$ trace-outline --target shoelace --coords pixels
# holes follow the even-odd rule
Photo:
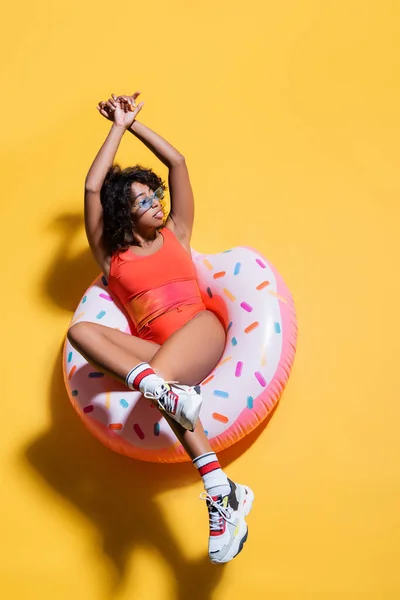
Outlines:
[[[171,390],[165,390],[158,396],[150,392],[145,392],[143,396],[149,399],[155,400],[168,412],[173,411],[175,404],[175,400],[174,396],[178,396]],[[165,384],[177,384],[180,382],[174,381],[164,381]],[[162,402],[159,401],[162,397]]]
[[[222,527],[222,521],[224,520],[231,524],[235,524],[231,519],[232,513],[232,509],[223,507],[221,501],[217,502],[206,492],[202,492],[200,495],[200,499],[208,501],[210,531],[219,531]],[[212,512],[211,508],[216,509]]]

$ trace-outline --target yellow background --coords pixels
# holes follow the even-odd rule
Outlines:
[[[224,600],[394,599],[400,598],[399,547],[399,335],[399,65],[400,4],[394,0],[168,1],[118,2],[9,2],[4,12],[0,48],[2,60],[1,137],[2,374],[0,595],[8,599]],[[146,103],[141,119],[169,139],[187,158],[198,205],[193,247],[210,253],[241,244],[257,247],[281,271],[296,300],[300,330],[295,367],[282,401],[267,428],[220,458],[233,480],[250,484],[257,494],[244,553],[224,568],[212,567],[207,560],[207,509],[197,498],[203,487],[190,465],[168,467],[138,463],[110,453],[86,432],[68,403],[61,376],[60,349],[71,315],[83,291],[98,271],[87,250],[82,224],[82,191],[85,174],[109,127],[94,106],[111,93],[130,93],[139,88]],[[126,137],[117,158],[125,165],[139,161],[166,173],[132,135]]]

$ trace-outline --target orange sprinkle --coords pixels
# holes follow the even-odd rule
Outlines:
[[[235,301],[236,299],[231,293],[230,291],[225,288],[224,287],[223,291],[228,298],[232,301]]]
[[[213,275],[213,278],[216,279],[223,277],[227,274],[226,273],[225,271],[220,271],[222,272],[218,272]]]
[[[73,319],[71,322],[71,326],[73,324],[85,314],[84,312],[83,312],[79,314],[75,317]]]
[[[261,290],[270,284],[270,282],[266,280],[265,280],[256,287],[257,290]]]
[[[204,385],[210,382],[214,377],[214,375],[211,375],[203,381],[201,385]]]
[[[259,322],[254,322],[248,326],[244,331],[246,334],[253,330],[259,326]]]
[[[217,413],[213,413],[212,416],[212,418],[218,421],[223,423],[227,423],[229,420],[227,416]]]
[[[213,270],[213,267],[207,259],[205,259],[204,258],[203,263],[209,270]]]
[[[114,431],[122,430],[123,428],[123,424],[121,423],[111,423],[110,425],[109,423],[109,428]]]
[[[218,363],[216,368],[222,365],[231,360],[232,357],[230,356],[224,359],[219,363]]]
[[[111,401],[111,393],[112,392],[108,391],[106,393],[105,405],[107,409],[110,409]]]
[[[281,296],[275,292],[271,290],[268,290],[268,293],[274,296],[279,300],[285,303],[286,305],[288,302],[289,301],[285,298]]]
[[[77,369],[77,367],[75,364],[71,369],[68,376],[68,380],[71,380],[73,376]]]

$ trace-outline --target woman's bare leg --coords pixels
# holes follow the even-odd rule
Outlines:
[[[75,349],[89,362],[118,380],[125,384],[125,377],[134,364],[142,362],[150,362],[160,348],[160,345],[100,324],[82,321],[71,326],[68,332],[68,339]]]
[[[125,384],[125,377],[134,365],[143,362],[148,362],[156,373],[166,380],[176,380],[183,384],[194,385],[200,382],[208,375],[218,362],[222,354],[226,341],[224,329],[214,314],[209,311],[200,313],[171,336],[162,346],[98,324],[83,322],[73,325],[68,332],[68,337],[72,345],[90,362],[103,371]],[[193,459],[200,455],[212,451],[200,421],[193,432],[187,431],[163,412],[173,430],[189,455]]]

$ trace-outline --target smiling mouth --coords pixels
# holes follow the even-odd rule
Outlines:
[[[163,216],[163,211],[161,210],[157,211],[153,216],[156,218],[162,218]]]

